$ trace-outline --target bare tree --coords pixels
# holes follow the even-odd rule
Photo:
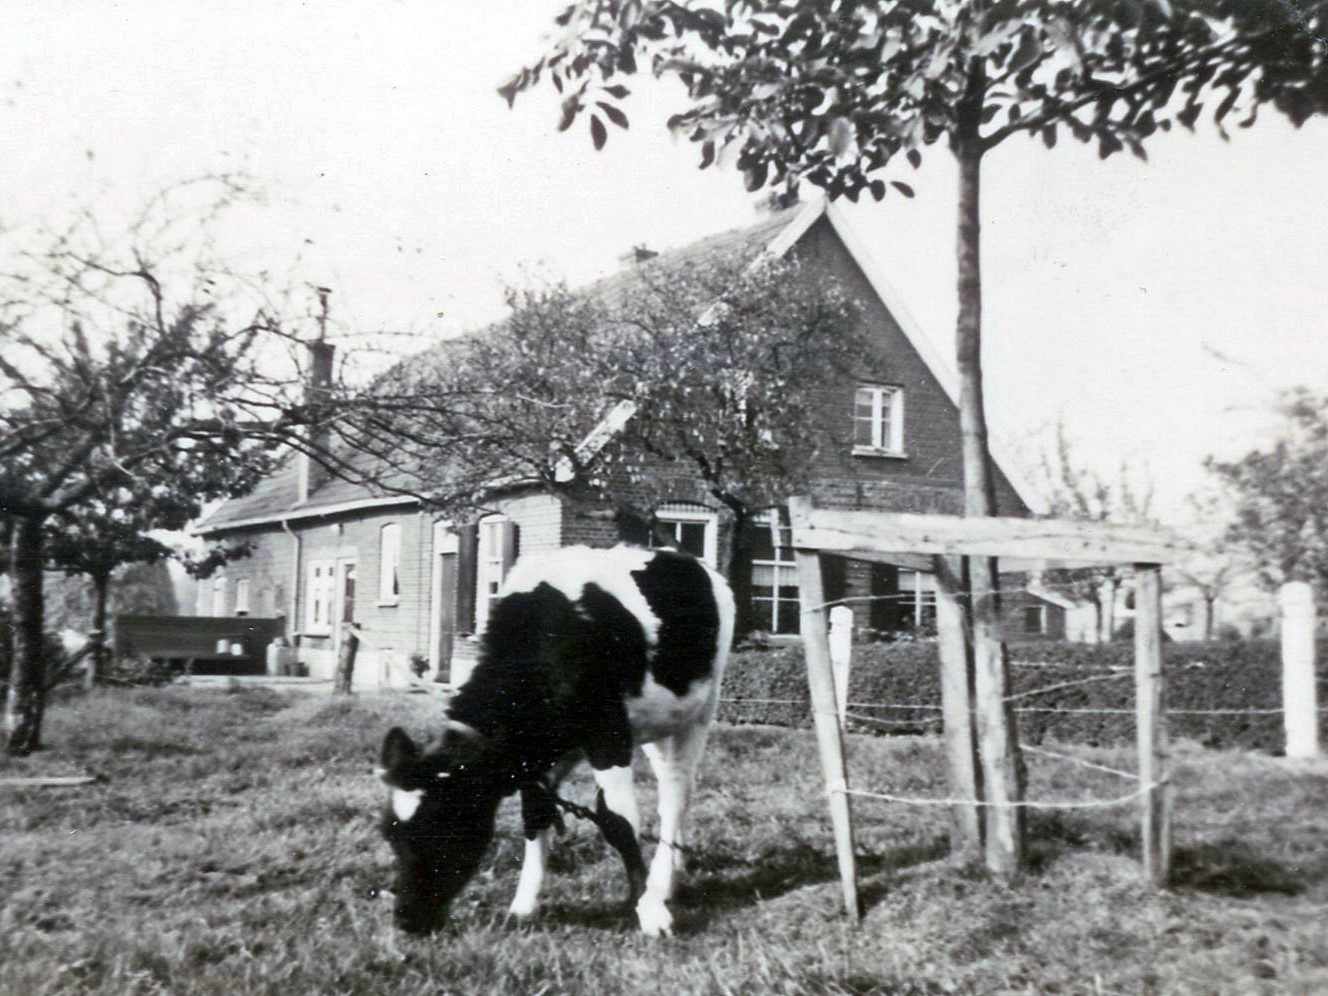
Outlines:
[[[1041,457],[1041,471],[1048,498],[1049,513],[1054,517],[1100,522],[1144,522],[1150,520],[1153,495],[1151,483],[1139,481],[1124,462],[1110,479],[1077,459],[1063,425],[1058,423],[1052,445]],[[1095,633],[1099,641],[1106,642],[1114,638],[1116,630],[1116,610],[1122,588],[1130,572],[1118,564],[1097,567],[1059,568],[1044,572],[1043,581],[1047,586],[1093,608]]]
[[[576,514],[617,517],[625,531],[643,536],[657,502],[674,496],[678,481],[698,480],[729,515],[731,545],[724,562],[745,612],[749,608],[754,518],[807,486],[808,474],[825,441],[807,430],[821,421],[814,411],[827,388],[842,381],[865,356],[853,305],[841,288],[793,260],[716,253],[695,260],[643,263],[610,285],[575,295],[561,286],[509,293],[510,316],[496,329],[400,365],[338,428],[345,442],[379,459],[378,481],[397,479],[403,489],[424,489],[429,481],[444,482],[431,501],[454,512],[483,508],[496,487],[523,481],[556,495]]]
[[[1313,582],[1321,600],[1328,596],[1328,398],[1302,389],[1286,393],[1278,406],[1282,419],[1279,435],[1270,447],[1252,451],[1237,461],[1209,460],[1208,465],[1224,485],[1234,504],[1234,516],[1226,532],[1226,540],[1248,551],[1264,584],[1270,589],[1293,579]]]
[[[66,229],[10,249],[15,266],[3,275],[0,307],[0,505],[13,522],[11,565],[17,626],[7,711],[8,752],[23,755],[39,747],[46,683],[43,653],[43,571],[54,565],[45,542],[51,530],[73,537],[90,523],[120,523],[127,528],[121,540],[134,543],[148,525],[178,526],[210,499],[243,493],[274,465],[280,444],[297,437],[296,426],[311,415],[295,391],[299,369],[271,350],[292,344],[266,294],[216,261],[205,242],[211,221],[243,191],[234,183],[222,178],[174,189],[153,200],[123,238],[107,239],[87,213]],[[204,192],[203,207],[180,212],[174,194]]]

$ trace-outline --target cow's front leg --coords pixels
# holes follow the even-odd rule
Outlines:
[[[547,857],[554,825],[561,827],[556,798],[558,785],[576,763],[577,757],[565,758],[542,782],[522,786],[520,793],[525,844],[520,875],[516,891],[508,913],[519,919],[527,919],[536,912],[547,865]]]

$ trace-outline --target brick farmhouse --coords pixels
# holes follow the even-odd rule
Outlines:
[[[342,622],[354,621],[363,637],[356,669],[356,685],[401,685],[412,679],[411,662],[441,680],[459,681],[473,664],[476,633],[503,576],[519,554],[582,544],[606,546],[643,537],[622,535],[612,521],[573,514],[555,495],[515,485],[493,497],[493,513],[475,522],[440,521],[411,497],[375,495],[364,487],[328,477],[297,456],[246,496],[225,502],[194,530],[207,540],[244,540],[252,552],[199,584],[195,609],[200,616],[284,617],[285,630],[311,676],[331,676]],[[824,395],[820,424],[807,428],[834,442],[821,446],[810,492],[819,506],[959,515],[962,505],[956,377],[915,323],[844,216],[834,205],[819,201],[774,213],[751,228],[711,238],[661,257],[663,262],[714,250],[744,249],[797,254],[817,271],[833,275],[860,304],[859,316],[877,347],[839,388]],[[886,632],[926,628],[935,606],[928,576],[879,564],[827,559],[827,586],[832,596],[877,596],[853,605],[859,627]],[[670,498],[655,507],[655,542],[670,541],[725,568],[727,514],[696,479],[665,469],[653,490]],[[772,515],[753,564],[753,609],[759,628],[778,640],[798,632],[797,586],[786,532]],[[1007,627],[1012,636],[1064,636],[1064,601],[1023,591],[1007,598]],[[998,510],[1001,515],[1028,515],[1036,501],[997,451]]]

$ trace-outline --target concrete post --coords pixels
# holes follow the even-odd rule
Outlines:
[[[1281,620],[1282,689],[1287,758],[1316,757],[1319,753],[1318,720],[1315,669],[1315,613],[1313,592],[1310,585],[1304,582],[1290,582],[1282,586],[1280,593]]]
[[[835,689],[836,705],[841,729],[846,727],[847,701],[851,664],[853,628],[854,620],[852,611],[848,606],[840,605],[830,609],[829,645]]]

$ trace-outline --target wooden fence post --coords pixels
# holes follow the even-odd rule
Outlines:
[[[853,611],[848,606],[840,605],[832,608],[829,613],[829,649],[835,686],[836,707],[841,730],[846,729],[848,693],[851,671],[853,628],[854,624]]]
[[[1169,878],[1171,858],[1171,808],[1162,647],[1161,580],[1159,566],[1150,564],[1136,565],[1135,600],[1135,677],[1139,777],[1141,788],[1141,833],[1144,872],[1156,886],[1164,886]]]
[[[819,554],[814,550],[796,548],[795,554],[801,610],[801,627],[805,651],[812,711],[826,786],[837,855],[845,912],[854,919],[860,918],[862,912],[857,887],[851,809],[841,730],[836,713],[836,701],[828,635],[828,617]],[[794,498],[790,503],[790,513],[796,519],[800,512],[810,511],[810,500]]]
[[[1285,753],[1288,758],[1305,758],[1318,756],[1319,750],[1317,692],[1315,673],[1315,611],[1313,589],[1306,582],[1290,582],[1283,585],[1280,592],[1281,620],[1282,695],[1285,730]]]
[[[949,792],[952,798],[972,801],[952,807],[951,854],[954,859],[967,860],[975,858],[982,852],[983,834],[978,802],[982,800],[976,751],[972,694],[972,663],[969,632],[960,594],[964,588],[959,558],[936,557],[934,571],[937,595],[937,623],[943,727],[946,754]]]
[[[352,691],[353,674],[358,647],[360,642],[353,623],[345,621],[342,625],[340,645],[333,689],[334,693],[349,695]]]

